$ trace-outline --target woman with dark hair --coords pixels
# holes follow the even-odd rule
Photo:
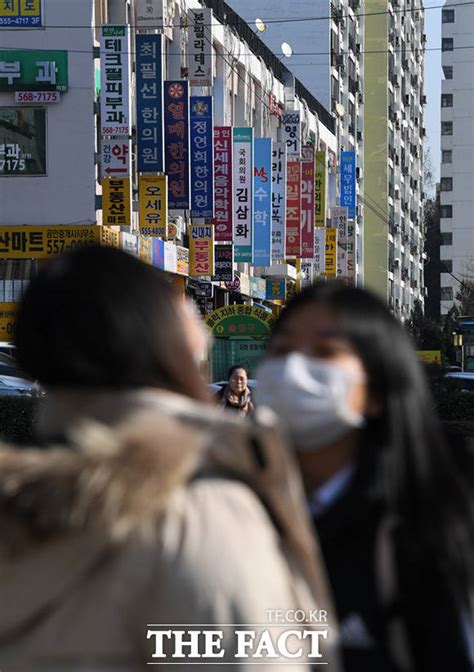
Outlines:
[[[292,300],[273,330],[267,359],[257,374],[257,402],[272,407],[286,424],[300,464],[311,510],[328,569],[340,622],[345,669],[349,672],[472,670],[468,650],[472,633],[472,611],[474,556],[472,483],[467,482],[445,445],[422,368],[406,331],[389,312],[383,302],[368,292],[336,283],[324,283],[308,288]]]
[[[247,369],[241,364],[236,364],[229,369],[228,376],[228,383],[219,390],[216,396],[220,407],[235,411],[243,418],[254,412],[254,406],[251,391],[248,385],[249,373]]]
[[[160,271],[113,248],[86,248],[50,260],[31,283],[22,302],[17,325],[17,351],[21,367],[46,387],[48,394],[38,424],[45,447],[39,451],[0,446],[0,669],[15,672],[139,672],[148,662],[160,664],[160,670],[189,670],[189,658],[170,658],[174,648],[171,630],[184,630],[184,643],[190,640],[186,631],[192,626],[207,630],[214,624],[266,623],[268,608],[326,607],[329,599],[323,574],[314,559],[317,552],[292,464],[274,432],[257,421],[248,427],[237,418],[227,418],[209,402],[197,365],[207,343],[203,328]],[[212,656],[212,670],[219,672],[232,660],[234,670],[253,670],[251,659],[236,659],[236,638],[231,627],[221,626],[223,657]],[[331,643],[326,658],[338,669]],[[161,628],[165,633],[164,643],[154,636]],[[294,668],[301,672],[309,668],[303,661]]]

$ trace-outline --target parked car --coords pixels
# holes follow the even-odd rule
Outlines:
[[[474,373],[472,372],[455,371],[446,373],[445,376],[447,378],[458,380],[462,386],[463,391],[470,392],[474,392]]]

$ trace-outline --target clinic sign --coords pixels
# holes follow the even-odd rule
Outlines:
[[[191,165],[191,217],[208,219],[214,217],[214,182],[213,159],[213,113],[211,96],[190,96],[190,143]]]
[[[273,143],[272,158],[272,261],[282,261],[285,257],[286,225],[286,144],[282,142]]]
[[[68,89],[68,51],[62,51],[30,50],[26,51],[14,50],[0,50],[0,92],[19,91],[56,91],[63,92]]]
[[[0,259],[41,259],[50,257],[65,251],[100,244],[102,226],[76,226],[68,225],[66,226],[0,226]]]
[[[101,109],[101,135],[123,136],[131,134],[130,101],[130,35],[128,26],[107,26],[101,27],[100,51],[101,73],[101,89],[100,93]]]
[[[161,34],[136,34],[136,85],[137,137],[136,141],[137,149],[137,172],[163,172],[164,167],[163,144],[163,63],[162,50],[163,39]]]
[[[168,177],[168,206],[170,210],[188,210],[190,206],[189,136],[189,83],[185,80],[165,81],[164,94],[165,116],[165,170]]]
[[[13,28],[41,28],[43,24],[42,15],[42,0],[0,0],[0,29],[12,27]]]

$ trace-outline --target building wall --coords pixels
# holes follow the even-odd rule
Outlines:
[[[94,155],[95,150],[94,89],[94,62],[92,56],[93,42],[92,37],[93,1],[89,0],[48,0],[44,4],[44,15],[45,29],[25,30],[0,29],[2,48],[62,50],[69,50],[69,90],[62,94],[60,103],[47,106],[47,177],[7,177],[0,179],[0,225],[35,224],[39,225],[95,222],[95,178]],[[15,106],[14,93],[0,93],[0,106]],[[53,26],[71,26],[67,30]]]
[[[468,47],[474,45],[474,6],[451,1],[445,4],[444,10],[454,10],[454,22],[442,22],[442,40],[453,40],[453,50],[443,51],[442,62],[445,78],[442,83],[442,95],[441,124],[452,124],[452,135],[441,133],[441,182],[440,189],[442,242],[441,247],[441,258],[448,272],[441,273],[441,312],[443,316],[449,312],[458,289],[460,280],[467,276],[470,280],[474,274],[474,78],[474,50]],[[446,78],[448,68],[452,68],[452,79]],[[451,151],[450,162],[446,153]],[[449,207],[453,213],[445,212]],[[446,99],[452,95],[452,101]],[[452,184],[446,182],[452,179]]]
[[[386,301],[388,297],[388,91],[387,85],[388,75],[387,0],[366,0],[365,5],[366,14],[375,13],[365,17],[365,128],[369,131],[365,134],[364,151],[364,162],[365,166],[364,189],[365,214],[364,219],[364,276],[365,286],[380,294]]]
[[[253,27],[255,19],[260,18],[266,23],[266,30],[258,35],[265,43],[327,109],[331,109],[331,98],[329,68],[330,64],[329,21],[328,17],[330,12],[330,1],[298,0],[294,2],[276,2],[272,0],[228,0],[228,4]],[[288,59],[283,56],[281,46],[283,42],[288,42],[294,51],[294,55]]]

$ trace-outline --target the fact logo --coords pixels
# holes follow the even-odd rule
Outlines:
[[[293,616],[292,622],[285,621],[280,615],[286,612],[275,611],[269,619],[269,625],[208,625],[204,626],[194,625],[171,626],[161,625],[148,625],[147,638],[152,644],[151,658],[148,664],[158,664],[162,661],[181,660],[193,661],[193,665],[201,664],[205,665],[214,660],[219,659],[224,662],[234,662],[246,660],[254,660],[260,664],[286,661],[305,661],[321,664],[324,660],[324,645],[329,633],[327,622],[316,622],[312,619],[306,619],[304,625],[298,617]]]

